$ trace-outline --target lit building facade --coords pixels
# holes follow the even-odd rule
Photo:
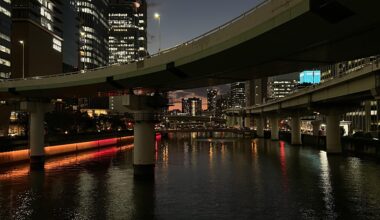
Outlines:
[[[218,90],[216,89],[207,89],[207,110],[210,112],[215,112],[216,108],[216,101],[218,93]]]
[[[300,78],[299,83],[302,84],[319,84],[321,81],[321,71],[319,70],[307,70],[300,73]]]
[[[238,82],[236,83],[232,83],[230,93],[231,91],[231,107],[236,108],[241,108],[245,107],[246,103],[245,84],[244,82]]]
[[[0,0],[0,79],[3,78],[10,78],[11,68],[11,14],[11,1],[9,0]]]
[[[349,136],[358,132],[370,133],[372,137],[376,137],[379,138],[380,132],[380,102],[375,100],[369,100],[362,103],[360,107],[355,110],[344,114],[343,120],[348,124],[348,131],[345,131]]]
[[[109,25],[108,20],[109,0],[99,0],[95,1],[89,0],[78,0],[77,5],[78,15],[80,19],[80,69],[92,69],[94,68],[108,65],[109,55],[108,36],[109,38]]]
[[[146,56],[147,46],[147,5],[145,0],[110,0],[109,19],[110,30],[109,37],[109,64],[124,63],[141,60]]]
[[[270,99],[275,99],[282,98],[292,93],[297,89],[298,83],[299,74],[295,74],[291,73],[293,74],[288,74],[277,76],[272,77],[268,77],[267,88],[267,98]]]
[[[59,0],[32,0],[28,1],[20,0],[12,0],[12,15],[11,48],[12,52],[11,57],[12,67],[11,71],[12,73],[11,78],[17,78],[62,73],[62,65],[63,55],[62,51],[63,41],[63,1]]]
[[[246,89],[245,87],[247,103],[246,104],[247,106],[251,106],[265,103],[265,102],[267,98],[267,88],[268,78],[266,77],[259,79],[253,79],[246,83]]]
[[[216,108],[215,115],[219,117],[223,115],[224,110],[225,110],[231,107],[231,105],[230,94],[225,94],[221,95],[218,95],[216,101]]]
[[[187,115],[194,116],[201,115],[202,113],[202,99],[194,97],[195,98],[183,98],[182,101],[182,113],[186,114]]]

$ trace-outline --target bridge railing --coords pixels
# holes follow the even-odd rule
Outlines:
[[[206,37],[216,32],[225,28],[239,20],[254,12],[258,9],[270,2],[273,0],[262,0],[259,4],[237,17],[229,21],[224,24],[213,29],[203,34],[183,43],[167,49],[158,52],[154,54],[150,55],[144,58],[149,58],[158,56],[172,51],[177,49],[194,43],[205,37]],[[92,69],[89,69],[72,72],[56,74],[36,76],[23,78],[18,78],[4,79],[4,81],[13,81],[34,80],[43,79],[55,77],[59,77],[77,74],[81,74],[95,71],[107,68],[114,66],[118,66],[126,64],[134,63],[140,61],[130,61],[132,62],[114,64],[100,67]]]

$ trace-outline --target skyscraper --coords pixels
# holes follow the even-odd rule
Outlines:
[[[142,60],[146,56],[147,46],[147,29],[146,31],[147,24],[147,5],[145,0],[110,0],[109,21],[110,28],[109,41],[109,64],[120,63],[126,63],[126,62]]]
[[[216,107],[216,100],[218,92],[218,90],[216,89],[207,89],[207,109],[208,111],[213,112],[215,113]]]
[[[12,77],[15,78],[34,76],[55,74],[62,73],[62,53],[63,31],[62,26],[63,18],[63,2],[60,0],[32,0],[28,1],[22,0],[12,0],[12,32],[11,36],[12,42],[12,60]]]
[[[201,115],[202,113],[202,100],[198,98],[194,97],[195,98],[183,98],[182,101],[182,113],[184,113],[188,115],[193,116]]]
[[[90,0],[77,0],[77,7],[80,20],[80,59],[81,63],[80,65],[80,69],[90,69],[94,68],[108,65],[109,55],[108,48],[109,27],[108,20],[108,16],[109,0],[98,0],[94,1]]]
[[[64,38],[63,45],[63,72],[71,72],[79,70],[79,20],[78,13],[76,5],[76,0],[64,0],[63,3],[63,40]]]
[[[223,115],[224,110],[225,110],[231,107],[231,98],[230,94],[226,93],[228,94],[218,95],[217,97],[216,104],[216,108],[215,115],[219,117]]]
[[[232,107],[236,108],[240,108],[245,107],[246,100],[245,93],[245,84],[246,83],[242,82],[231,83],[231,99]]]
[[[0,0],[0,79],[3,78],[9,78],[11,70],[11,43],[10,39],[11,33],[11,1],[9,0]]]
[[[267,86],[268,92],[268,99],[273,99],[282,98],[292,93],[297,89],[298,81],[299,74],[295,73],[296,74],[292,73],[293,74],[286,74],[278,76],[268,77],[268,82]]]
[[[266,77],[259,79],[253,79],[249,81],[246,85],[246,96],[247,100],[246,104],[247,106],[251,106],[264,103],[266,101],[267,97],[267,84],[268,78]]]

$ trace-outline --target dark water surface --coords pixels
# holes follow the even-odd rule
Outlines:
[[[207,139],[188,134],[183,134],[158,142],[156,158],[155,182],[134,181],[132,162],[133,149],[126,147],[115,147],[47,160],[44,171],[30,171],[27,164],[0,169],[0,219],[189,219],[380,219],[380,165],[374,161],[365,160],[353,157],[327,156],[325,152],[305,147],[294,147],[281,142],[244,139]]]

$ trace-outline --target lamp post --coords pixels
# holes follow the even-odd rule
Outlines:
[[[159,46],[158,51],[160,54],[161,48],[161,36],[160,23],[160,19],[161,17],[159,13],[155,13],[154,16],[154,20],[155,18],[158,22],[159,39]]]
[[[20,40],[19,42],[22,46],[22,77],[24,80],[25,76],[25,45],[23,40]]]

